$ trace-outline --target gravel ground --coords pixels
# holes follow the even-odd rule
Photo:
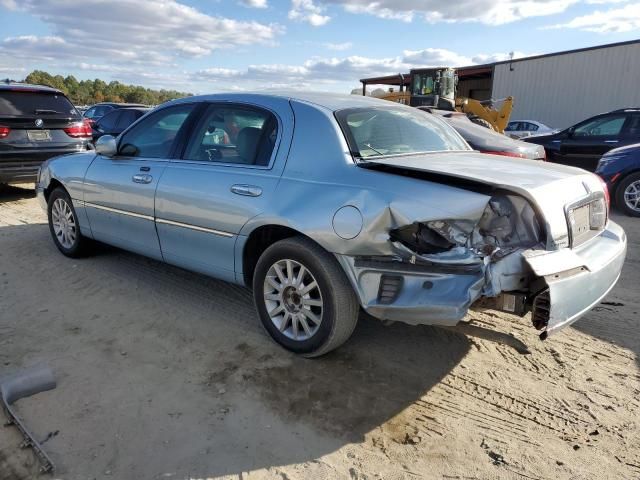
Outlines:
[[[352,339],[336,352],[315,361],[294,357],[273,344],[261,329],[247,290],[104,246],[88,259],[68,260],[56,251],[32,191],[16,188],[0,190],[0,377],[28,366],[48,364],[56,372],[58,388],[16,402],[19,413],[44,445],[58,467],[54,479],[178,479],[213,478],[268,479],[412,479],[421,478],[476,479],[640,478],[640,323],[639,266],[640,220],[613,214],[629,235],[629,252],[622,279],[604,302],[569,329],[541,343],[528,320],[498,313],[475,313],[457,328],[387,326],[363,317]],[[14,427],[0,428],[0,479],[40,478],[31,450],[19,450],[20,437]]]

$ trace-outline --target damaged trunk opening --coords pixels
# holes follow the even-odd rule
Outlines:
[[[536,301],[537,296],[547,288],[543,279],[537,277],[527,263],[523,253],[530,250],[544,249],[545,241],[543,227],[530,203],[522,197],[508,192],[501,192],[490,197],[481,215],[473,219],[451,218],[418,222],[392,229],[389,233],[394,255],[390,256],[349,257],[342,258],[358,279],[357,286],[365,300],[366,310],[374,316],[386,320],[397,320],[412,324],[429,323],[447,325],[454,325],[464,317],[470,308],[499,310],[522,316],[535,309],[533,320],[536,328],[546,329],[549,316],[542,300]]]

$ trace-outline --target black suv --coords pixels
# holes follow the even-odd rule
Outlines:
[[[113,110],[105,115],[92,125],[93,137],[94,142],[103,135],[108,135],[117,136],[151,109],[146,107],[126,107]]]
[[[64,94],[60,91],[49,87],[14,83],[1,83],[0,88],[0,183],[22,183],[35,181],[40,164],[53,156],[87,150],[91,148],[91,128]]]
[[[146,106],[141,104],[127,103],[102,102],[92,106],[85,111],[83,115],[86,119],[90,121],[91,125],[95,124],[99,120],[104,116],[115,109],[131,107],[136,107],[145,108]]]
[[[523,141],[545,146],[547,161],[579,167],[591,171],[595,171],[599,160],[605,153],[612,149],[640,142],[640,108],[626,108],[594,116],[558,133],[525,137]]]

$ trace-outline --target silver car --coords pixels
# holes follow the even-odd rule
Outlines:
[[[558,131],[540,122],[533,120],[513,120],[508,123],[507,128],[505,128],[505,135],[515,139],[518,139],[534,135],[541,135],[553,133]]]
[[[162,261],[252,288],[259,317],[267,332],[282,346],[304,356],[319,356],[339,346],[350,337],[361,309],[380,319],[416,324],[456,325],[475,305],[526,316],[543,338],[578,319],[603,298],[618,280],[626,252],[626,235],[608,216],[609,203],[606,189],[597,176],[575,168],[473,152],[455,130],[434,115],[394,103],[364,97],[323,94],[268,95],[254,94],[221,94],[180,99],[161,106],[131,126],[117,138],[101,137],[94,152],[58,157],[42,165],[36,192],[48,215],[52,239],[62,253],[73,258],[87,253],[94,239]]]

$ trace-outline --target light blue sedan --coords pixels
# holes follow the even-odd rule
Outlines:
[[[136,122],[117,138],[102,136],[93,152],[57,157],[42,165],[37,184],[38,199],[47,211],[52,238],[61,253],[74,258],[88,253],[94,240],[252,288],[258,314],[268,333],[283,347],[306,356],[322,356],[347,340],[355,327],[360,308],[380,319],[416,324],[456,325],[473,305],[527,316],[543,338],[578,319],[607,294],[619,277],[626,253],[625,232],[608,218],[609,198],[599,178],[580,169],[475,153],[452,128],[433,115],[405,106],[363,97],[322,94],[269,95],[255,94],[223,94],[187,98],[163,104]]]

